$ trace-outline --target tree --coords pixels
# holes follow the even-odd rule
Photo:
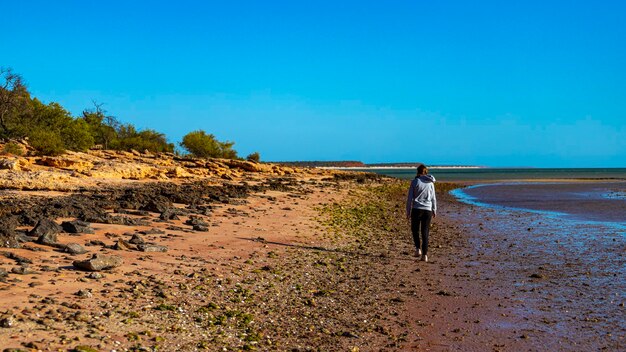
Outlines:
[[[12,129],[18,116],[28,113],[30,100],[30,96],[24,83],[21,76],[13,72],[11,68],[0,68],[0,137],[13,137],[12,133]]]
[[[250,154],[246,157],[246,160],[254,162],[260,162],[260,156],[259,152],[255,152]]]
[[[237,154],[235,150],[232,149],[234,142],[221,142],[217,140],[213,134],[206,134],[206,132],[202,130],[198,130],[189,133],[183,137],[183,139],[180,145],[182,147],[195,157],[206,158],[212,157],[217,158],[226,158],[233,159],[237,158]]]
[[[100,145],[105,149],[109,149],[118,137],[118,129],[122,126],[114,116],[107,115],[105,110],[101,109],[103,104],[99,104],[94,101],[94,109],[84,109],[82,118],[89,126],[89,128],[94,139],[94,143]]]
[[[160,152],[172,152],[174,149],[174,144],[168,143],[165,135],[154,130],[148,129],[137,131],[135,127],[131,124],[122,124],[118,129],[118,136],[116,142],[112,147],[116,149],[145,151],[146,150],[157,153]]]

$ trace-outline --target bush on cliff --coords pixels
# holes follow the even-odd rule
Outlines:
[[[165,135],[154,130],[148,129],[140,131],[137,131],[133,125],[129,124],[119,126],[117,138],[113,144],[114,149],[128,150],[135,149],[133,150],[143,151],[147,150],[151,152],[173,152],[174,148],[174,143],[168,143]]]
[[[183,141],[179,144],[192,155],[201,158],[219,158],[236,159],[237,155],[236,151],[232,149],[234,142],[221,142],[217,140],[213,134],[206,134],[206,132],[202,130],[198,130],[189,133],[183,137]]]
[[[255,152],[250,154],[246,157],[246,160],[254,162],[260,162],[260,156],[259,152]]]

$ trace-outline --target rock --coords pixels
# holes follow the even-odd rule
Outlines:
[[[72,255],[77,255],[87,253],[87,251],[82,245],[75,243],[70,243],[64,246],[64,251]]]
[[[145,243],[144,239],[139,235],[137,234],[133,234],[131,240],[130,238],[129,243],[138,245],[143,244]]]
[[[0,159],[0,169],[5,170],[11,170],[20,171],[21,169],[19,163],[17,159],[8,159],[2,158],[4,159]]]
[[[97,272],[93,272],[88,275],[87,278],[92,279],[98,280],[104,277],[103,276],[101,273]]]
[[[126,241],[122,239],[119,239],[113,247],[113,249],[118,250],[128,250],[135,249],[135,246],[132,245]]]
[[[12,226],[6,223],[0,223],[0,247],[18,248],[20,246],[15,232],[15,227]]]
[[[7,258],[14,260],[19,264],[21,265],[24,264],[32,264],[32,260],[29,259],[25,257],[11,252],[5,252],[7,251],[0,253]]]
[[[196,225],[207,226],[210,224],[201,218],[195,216],[191,216],[185,223],[185,224],[194,226]]]
[[[169,208],[165,210],[165,211],[161,213],[159,218],[162,220],[179,220],[178,213],[176,208]]]
[[[0,320],[0,327],[5,328],[10,328],[15,325],[15,321],[13,317],[5,317],[1,319]]]
[[[77,268],[89,271],[99,271],[103,270],[110,269],[121,266],[123,264],[123,260],[120,256],[114,255],[110,255],[93,254],[92,258],[87,260],[79,261],[74,261],[73,264]]]
[[[143,205],[140,209],[141,210],[158,213],[162,213],[171,208],[171,205],[166,201],[154,200],[150,200],[147,204]]]
[[[94,164],[88,161],[82,160],[75,158],[74,159],[69,156],[65,156],[61,157],[44,157],[39,160],[39,163],[46,166],[68,170],[71,170],[81,172],[85,172],[94,168]]]
[[[209,228],[207,226],[203,225],[193,225],[193,230],[203,232],[208,232],[209,230]]]
[[[140,231],[140,233],[145,235],[156,234],[165,234],[165,231],[161,230],[157,228],[153,228],[151,229]]]
[[[85,297],[89,298],[92,297],[92,293],[88,290],[84,289],[82,289],[73,294],[79,297]]]
[[[143,252],[167,252],[168,248],[166,246],[147,244],[141,244],[143,245],[138,245],[138,249]]]
[[[40,219],[35,226],[29,233],[30,236],[37,236],[37,243],[51,246],[55,246],[58,242],[57,235],[60,231],[61,227],[53,221],[49,219]]]
[[[25,265],[23,266],[14,267],[11,269],[11,273],[17,274],[20,275],[25,275],[32,274],[35,272],[29,268],[29,267]]]
[[[80,220],[76,220],[74,221],[66,221],[61,224],[62,227],[65,232],[70,233],[82,233],[91,234],[95,233],[95,230],[89,225],[91,224]]]
[[[8,274],[6,270],[7,269],[1,268],[0,269],[0,279],[4,278],[4,277],[8,276]]]

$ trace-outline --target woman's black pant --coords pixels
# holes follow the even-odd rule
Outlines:
[[[418,209],[413,208],[411,212],[411,229],[416,249],[420,249],[420,231],[421,233],[421,244],[422,254],[426,256],[428,249],[428,244],[429,230],[432,217],[432,212],[428,210]]]

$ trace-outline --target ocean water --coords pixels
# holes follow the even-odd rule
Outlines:
[[[576,179],[599,180],[626,180],[626,168],[587,168],[583,169],[563,168],[431,168],[430,173],[434,175],[439,181],[482,181],[505,180],[527,180],[550,179]],[[367,171],[399,178],[406,179],[411,179],[415,177],[416,172],[416,168],[371,168],[367,169],[354,169],[357,171]]]

